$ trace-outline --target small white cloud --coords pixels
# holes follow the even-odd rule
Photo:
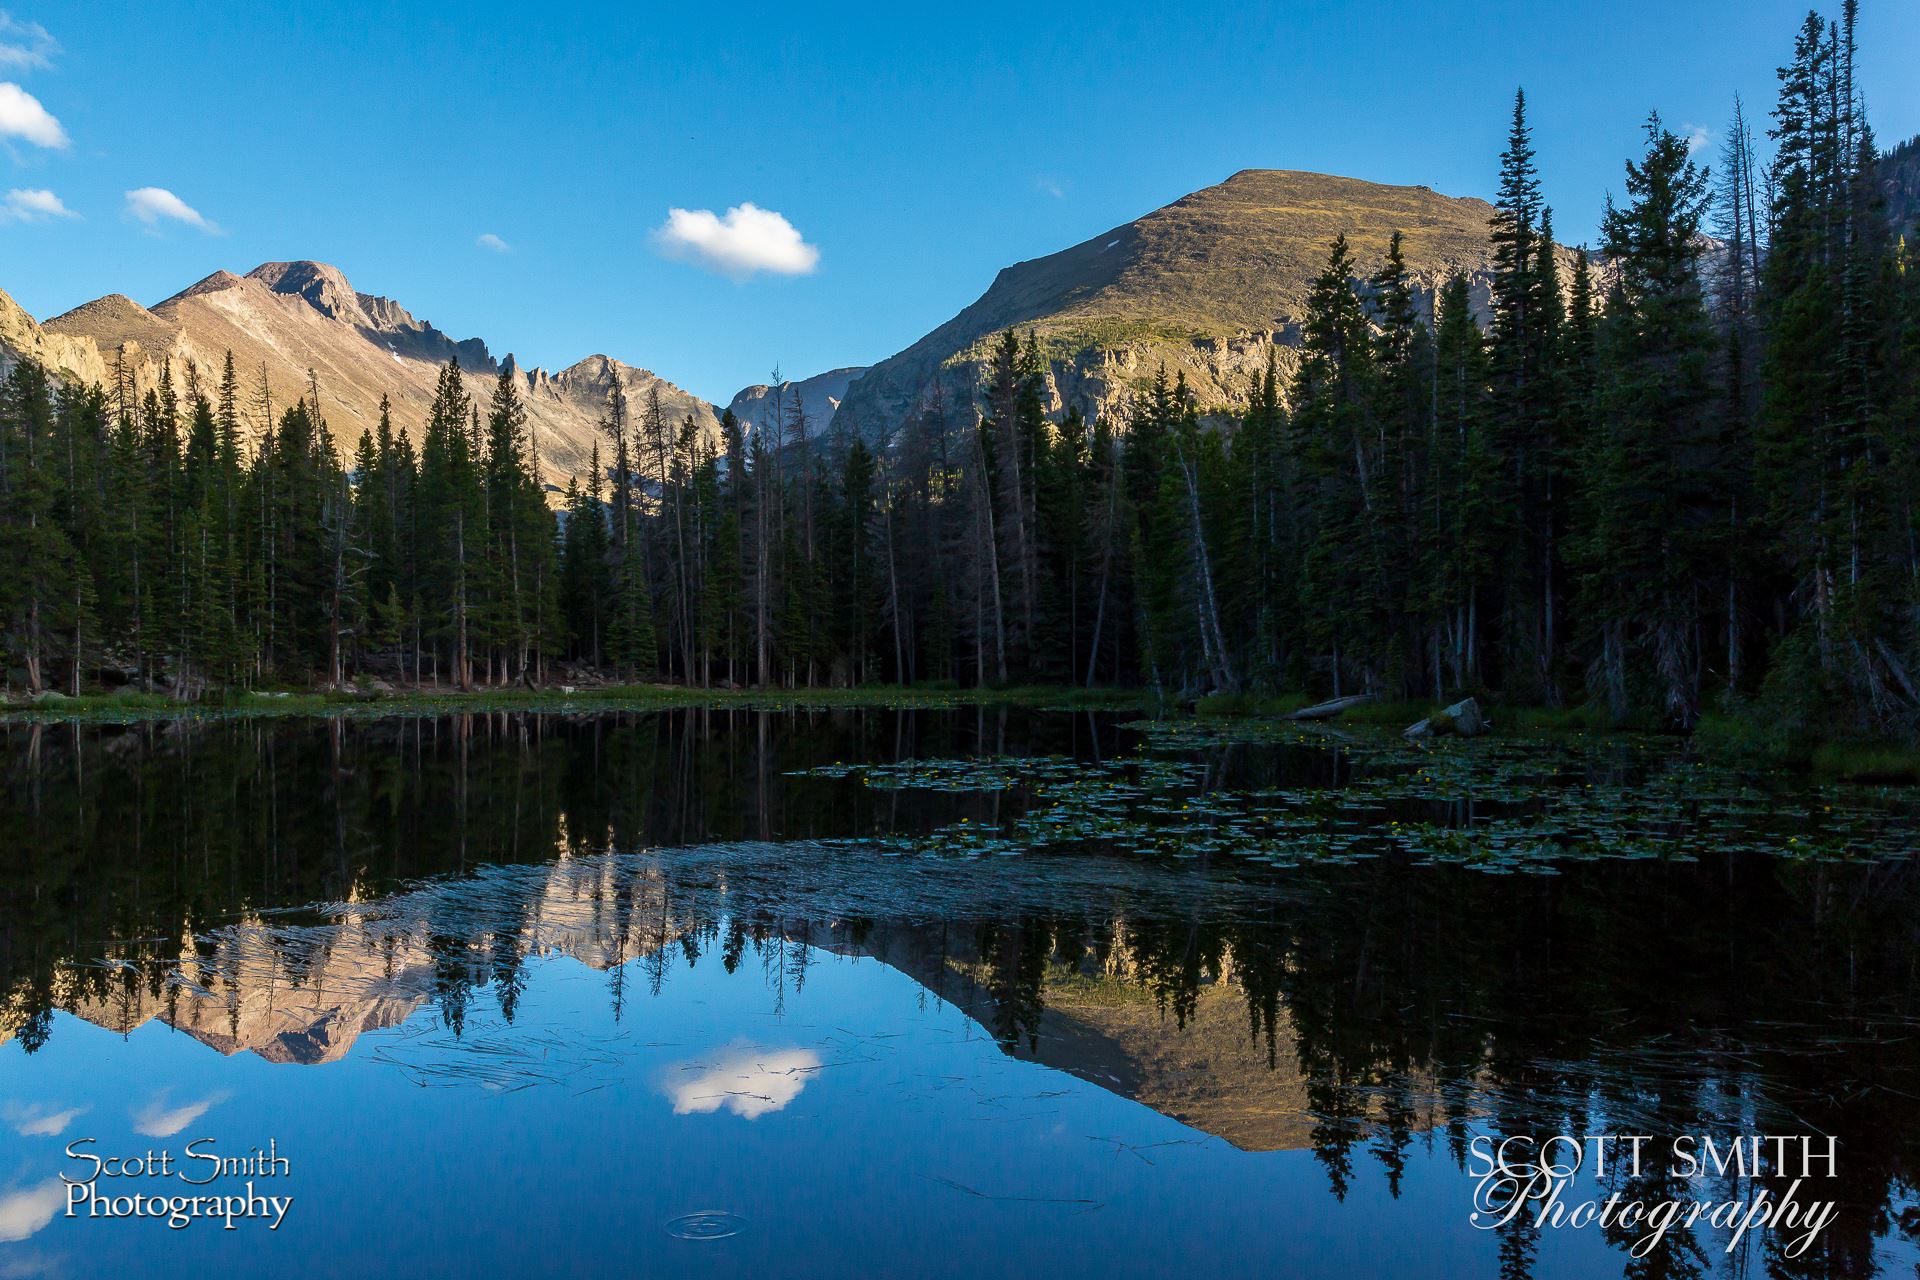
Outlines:
[[[210,1109],[228,1097],[226,1093],[216,1093],[198,1101],[174,1107],[167,1106],[167,1093],[162,1091],[141,1111],[133,1116],[135,1132],[145,1136],[158,1138],[173,1136],[195,1122]]]
[[[0,1196],[0,1242],[13,1242],[27,1239],[45,1227],[65,1204],[65,1191],[62,1183],[56,1179]]]
[[[1042,177],[1035,179],[1036,188],[1043,193],[1057,199],[1064,199],[1066,194],[1065,190],[1062,185],[1051,179]]]
[[[819,249],[805,242],[800,232],[779,212],[762,209],[749,202],[728,209],[723,218],[708,210],[670,209],[667,221],[654,232],[656,243],[665,256],[704,267],[741,280],[761,271],[785,275],[811,274],[819,260]]]
[[[60,149],[68,146],[69,138],[59,122],[38,100],[14,82],[0,82],[0,138],[18,138],[39,147]]]
[[[67,208],[54,192],[44,189],[16,189],[7,192],[0,204],[0,222],[35,222],[61,218],[77,218],[77,214]]]
[[[156,187],[144,187],[126,192],[126,212],[152,229],[164,221],[176,221],[210,233],[218,233],[220,228],[169,190]]]
[[[479,247],[498,253],[509,253],[512,247],[503,239],[494,233],[488,232],[478,236],[475,243]]]
[[[723,1108],[748,1121],[784,1108],[799,1096],[812,1074],[821,1068],[822,1062],[816,1053],[803,1049],[769,1050],[745,1046],[712,1063],[691,1062],[680,1065],[678,1072],[700,1070],[700,1074],[670,1082],[665,1089],[676,1115],[714,1113]]]
[[[1689,155],[1698,156],[1710,146],[1714,137],[1714,131],[1706,126],[1694,125],[1684,125]]]
[[[19,1135],[31,1137],[48,1137],[57,1136],[64,1131],[73,1120],[87,1112],[88,1108],[79,1107],[56,1111],[43,1104],[9,1104],[4,1113],[6,1121]]]
[[[17,21],[6,11],[0,9],[0,68],[23,70],[51,68],[53,55],[60,51],[60,47],[45,28],[38,23]]]

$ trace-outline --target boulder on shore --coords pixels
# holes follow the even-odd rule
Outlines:
[[[1448,707],[1432,716],[1407,727],[1403,736],[1410,740],[1449,735],[1472,737],[1485,733],[1491,728],[1491,723],[1484,715],[1476,699],[1470,697]]]

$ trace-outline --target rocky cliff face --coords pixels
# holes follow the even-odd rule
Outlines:
[[[1448,275],[1466,272],[1484,300],[1491,207],[1483,201],[1443,196],[1423,187],[1398,187],[1295,171],[1250,170],[1058,253],[1005,268],[980,299],[906,350],[875,366],[848,390],[840,423],[884,439],[939,386],[955,419],[971,418],[992,338],[1007,329],[1033,330],[1050,362],[1053,409],[1076,405],[1086,414],[1116,410],[1163,364],[1170,375],[1182,372],[1201,405],[1228,409],[1245,403],[1253,378],[1276,352],[1284,373],[1292,370],[1307,294],[1336,234],[1346,234],[1363,273],[1372,272],[1396,229],[1426,305]]]
[[[81,381],[99,381],[105,376],[105,366],[96,347],[86,340],[46,331],[6,293],[0,290],[0,374],[6,373],[21,358],[33,360],[47,367],[63,378]]]
[[[1900,144],[1882,158],[1880,166],[1880,186],[1887,203],[1887,209],[1896,236],[1906,237],[1911,247],[1915,235],[1920,232],[1920,137],[1914,137]]]
[[[852,383],[867,371],[864,366],[835,369],[803,380],[788,380],[775,384],[757,384],[738,391],[728,406],[750,434],[757,431],[771,433],[774,439],[783,427],[782,414],[790,416],[796,402],[804,408],[811,433],[820,433],[827,429]]]
[[[216,378],[228,350],[234,354],[251,428],[261,426],[262,384],[276,407],[307,394],[310,373],[319,386],[321,406],[339,447],[350,451],[363,430],[375,425],[382,395],[390,398],[395,428],[421,434],[440,368],[458,358],[471,394],[483,407],[502,364],[518,377],[544,479],[556,487],[586,470],[613,383],[619,382],[636,414],[654,390],[671,421],[691,415],[704,431],[718,434],[714,407],[648,371],[597,354],[555,374],[495,359],[482,339],[455,340],[386,297],[357,292],[338,269],[319,262],[265,263],[242,277],[221,270],[149,309],[119,294],[97,299],[38,326],[8,301],[14,319],[0,312],[0,345],[27,354],[82,381],[110,381],[116,362],[125,368],[138,393],[155,383],[163,362],[170,362],[177,383],[189,377]]]

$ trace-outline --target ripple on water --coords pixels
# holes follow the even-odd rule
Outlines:
[[[743,1233],[748,1225],[745,1219],[734,1214],[718,1210],[704,1210],[682,1215],[670,1220],[665,1224],[668,1234],[680,1239],[700,1241],[725,1239]]]

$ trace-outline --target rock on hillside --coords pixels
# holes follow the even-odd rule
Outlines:
[[[415,317],[393,299],[357,292],[337,268],[311,261],[265,263],[242,277],[222,270],[149,309],[117,294],[88,303],[39,326],[47,338],[92,354],[92,365],[72,370],[86,380],[106,380],[118,354],[141,390],[156,381],[162,361],[171,361],[177,381],[191,365],[203,377],[216,377],[226,352],[232,350],[246,393],[246,407],[258,427],[258,390],[263,373],[273,405],[283,406],[308,392],[310,370],[318,383],[322,409],[343,452],[377,421],[381,395],[390,397],[395,427],[420,435],[440,370],[449,358],[459,358],[471,394],[483,407],[503,363],[520,379],[534,444],[547,482],[556,486],[585,471],[614,380],[621,384],[636,414],[656,389],[664,410],[675,422],[690,413],[705,432],[718,432],[713,406],[646,371],[597,354],[557,374],[496,361],[482,339],[456,340]]]
[[[1227,180],[1058,253],[1005,268],[980,299],[912,346],[875,366],[850,388],[840,412],[844,421],[873,437],[885,438],[938,381],[952,413],[975,404],[989,342],[1007,327],[1035,330],[1052,364],[1055,410],[1074,404],[1089,413],[1116,408],[1164,362],[1170,374],[1182,371],[1202,406],[1243,405],[1252,381],[1275,348],[1290,371],[1308,291],[1336,234],[1345,233],[1363,272],[1371,272],[1396,228],[1404,234],[1406,257],[1428,304],[1438,284],[1456,271],[1475,277],[1477,302],[1484,299],[1491,206],[1482,200],[1444,196],[1424,187],[1390,186],[1306,172],[1245,169]]]

